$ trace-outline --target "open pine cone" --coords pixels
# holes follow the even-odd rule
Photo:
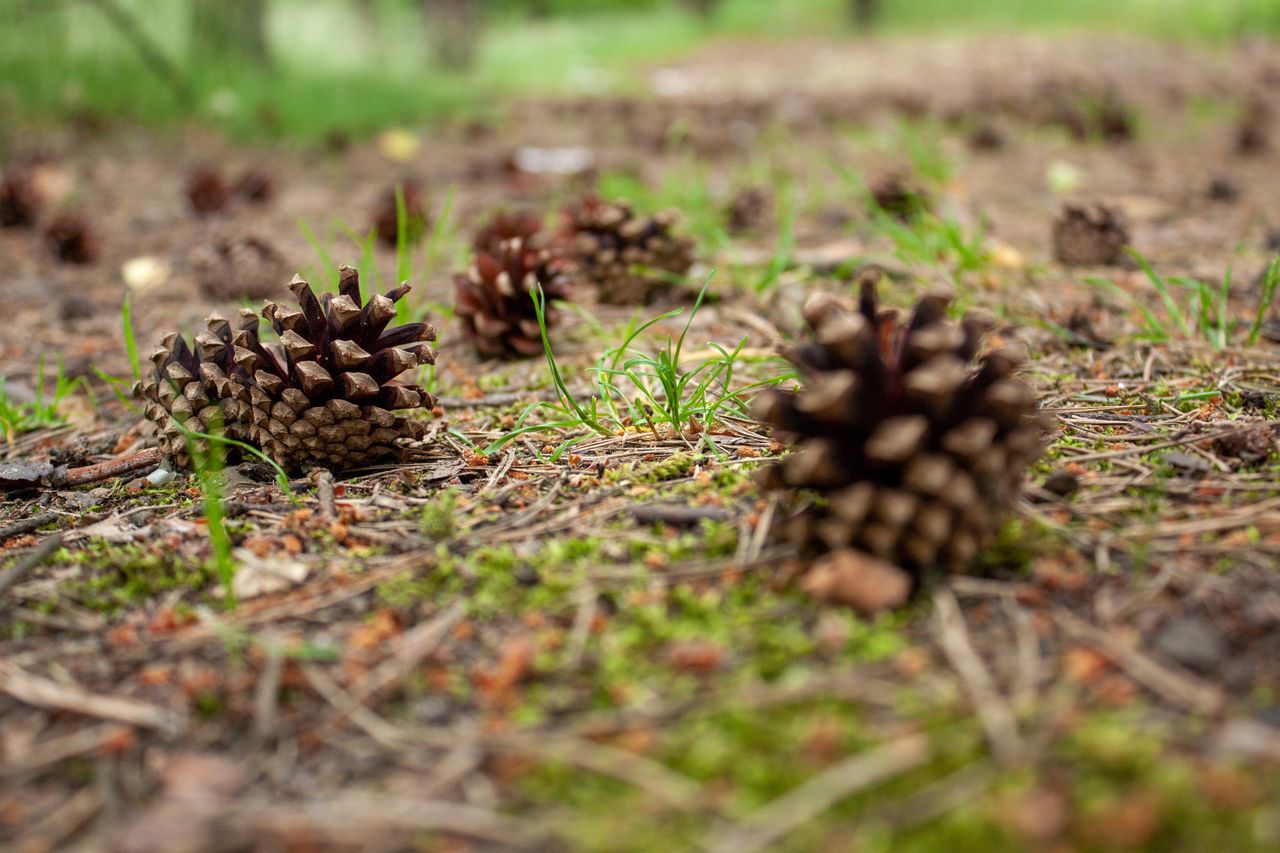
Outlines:
[[[278,291],[279,284],[288,274],[288,263],[282,254],[268,241],[257,235],[249,234],[230,237],[219,237],[193,251],[191,258],[192,268],[197,285],[206,296],[216,300],[263,299]]]
[[[569,298],[573,282],[573,265],[538,228],[538,219],[519,215],[500,216],[478,233],[475,242],[476,252],[468,272],[455,274],[456,313],[462,322],[465,335],[481,355],[488,357],[530,357],[544,352],[533,296],[534,283],[541,283],[547,307],[544,319],[549,327],[556,317],[550,308],[551,301]]]
[[[43,201],[42,195],[30,169],[17,166],[9,166],[0,182],[0,227],[30,227],[34,224]]]
[[[97,238],[88,224],[82,217],[70,214],[62,214],[50,221],[45,230],[46,241],[55,257],[64,263],[81,265],[93,263],[97,258],[99,250]]]
[[[316,297],[309,284],[297,276],[288,286],[300,302],[300,311],[268,302],[262,311],[280,340],[261,342],[258,316],[244,308],[236,325],[216,314],[207,319],[207,330],[195,336],[193,349],[179,334],[169,334],[151,357],[155,367],[134,388],[145,401],[145,415],[158,425],[161,448],[181,466],[189,465],[185,431],[207,432],[219,420],[225,436],[252,444],[288,470],[314,465],[342,469],[400,456],[404,441],[422,437],[425,424],[393,413],[397,410],[434,407],[430,393],[395,378],[420,364],[434,363],[434,353],[425,341],[435,340],[435,329],[425,322],[386,328],[395,315],[395,303],[411,289],[407,284],[362,303],[357,270],[342,267],[338,294]]]
[[[803,311],[817,341],[795,347],[785,354],[807,377],[801,391],[772,391],[760,397],[758,415],[775,428],[776,437],[795,444],[797,450],[763,473],[766,487],[814,490],[824,499],[802,509],[789,523],[787,535],[808,556],[854,552],[907,569],[916,577],[932,569],[963,570],[992,542],[1003,517],[1018,495],[1026,469],[1040,454],[1044,424],[1036,412],[1034,391],[1011,375],[1022,359],[1011,347],[997,349],[975,359],[991,319],[972,312],[958,324],[947,319],[948,296],[924,296],[904,324],[896,310],[880,308],[875,291],[879,273],[864,275],[858,308],[831,294],[811,296]]]
[[[1052,239],[1055,260],[1067,266],[1112,266],[1122,264],[1126,259],[1125,248],[1130,242],[1130,235],[1124,219],[1118,211],[1100,204],[1089,207],[1067,204],[1053,226]]]
[[[473,239],[473,248],[477,251],[484,251],[495,254],[502,243],[515,238],[527,241],[544,231],[541,217],[535,211],[524,209],[511,211],[501,211],[487,224],[477,231]]]
[[[693,262],[693,240],[671,232],[679,217],[676,211],[661,211],[650,217],[637,216],[626,201],[607,201],[590,196],[565,211],[565,234],[582,275],[597,287],[601,302],[626,305],[647,304],[672,292],[677,288],[662,273],[679,276],[687,272]]]

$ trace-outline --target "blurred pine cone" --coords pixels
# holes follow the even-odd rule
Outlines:
[[[733,194],[726,209],[726,228],[729,234],[737,235],[756,231],[762,228],[771,215],[772,205],[771,197],[766,188],[758,186],[748,186],[740,189]]]
[[[415,181],[407,181],[400,185],[403,198],[407,241],[411,244],[416,242],[425,234],[428,224],[425,195],[419,183]],[[380,242],[391,248],[396,248],[398,240],[399,217],[396,188],[392,187],[384,191],[374,208],[372,215],[372,225]]]
[[[1017,499],[1027,467],[1039,456],[1045,424],[1037,414],[1034,391],[1012,375],[1022,358],[1011,346],[977,356],[983,337],[993,323],[988,316],[972,312],[959,323],[947,319],[948,296],[924,296],[904,324],[896,310],[880,308],[875,290],[879,272],[864,275],[858,308],[836,296],[818,293],[805,305],[805,320],[815,332],[815,342],[794,347],[785,354],[803,373],[807,383],[797,392],[774,390],[760,396],[758,416],[775,428],[775,437],[797,446],[795,451],[762,474],[767,488],[812,489],[824,499],[806,506],[788,522],[788,537],[807,554],[857,552],[920,574],[932,569],[963,570],[993,541],[1001,521]]]
[[[692,239],[674,234],[671,230],[680,217],[676,211],[661,211],[649,217],[637,216],[625,200],[605,201],[595,196],[589,196],[565,211],[563,233],[583,278],[597,286],[600,302],[625,305],[647,304],[678,291],[680,287],[670,278],[682,276],[692,267],[694,245]]]
[[[1104,205],[1085,206],[1067,205],[1053,226],[1052,236],[1054,259],[1067,266],[1107,266],[1120,265],[1126,260],[1125,249],[1131,239],[1124,219],[1118,212]]]
[[[37,183],[29,170],[18,166],[10,166],[4,173],[3,180],[0,180],[0,227],[29,227],[34,225],[43,201]]]
[[[287,261],[271,243],[256,235],[246,235],[228,238],[220,236],[192,253],[192,264],[195,280],[202,293],[213,299],[221,301],[248,299],[255,300],[267,298],[278,291],[280,282],[286,279],[289,274]]]
[[[211,168],[199,168],[190,175],[186,188],[186,196],[193,211],[200,216],[209,216],[224,211],[232,197],[232,191],[218,170]]]
[[[83,265],[93,263],[98,255],[98,240],[83,218],[69,214],[62,214],[53,219],[45,229],[45,238],[53,254],[64,263]]]
[[[555,322],[555,314],[550,307],[552,300],[564,300],[570,298],[573,281],[573,265],[538,227],[540,223],[535,216],[501,215],[475,237],[476,251],[469,271],[455,275],[456,311],[466,336],[480,355],[488,357],[530,357],[544,352],[532,293],[535,283],[540,283],[545,297],[544,319],[549,327]]]
[[[275,197],[276,188],[274,179],[270,173],[258,168],[252,168],[245,171],[236,183],[234,190],[235,196],[253,204],[264,204],[271,201]]]
[[[889,173],[882,176],[872,184],[869,190],[872,199],[880,210],[900,221],[908,222],[929,211],[933,204],[928,192],[899,173]]]
[[[158,425],[160,446],[179,466],[190,463],[185,430],[207,432],[219,421],[226,437],[252,444],[289,471],[312,465],[344,469],[400,456],[405,441],[421,438],[426,429],[422,422],[393,414],[398,409],[430,409],[436,404],[429,392],[395,378],[420,364],[434,363],[434,353],[425,342],[434,340],[435,330],[426,322],[385,329],[395,315],[395,303],[411,289],[406,284],[362,304],[357,271],[343,266],[337,296],[327,293],[318,299],[307,282],[296,276],[289,286],[300,302],[300,310],[268,303],[262,311],[280,340],[261,342],[258,315],[244,308],[235,326],[217,314],[208,317],[207,330],[194,337],[194,349],[178,333],[167,335],[152,357],[155,368],[134,387],[135,394],[144,398],[146,416]]]
[[[536,212],[525,209],[511,211],[501,211],[487,224],[477,231],[472,242],[475,251],[485,251],[495,255],[501,244],[512,239],[528,240],[543,232],[543,224],[541,218]],[[549,242],[545,237],[543,242]]]

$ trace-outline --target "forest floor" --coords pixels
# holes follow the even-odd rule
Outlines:
[[[327,283],[337,262],[360,264],[366,286],[395,279],[396,253],[359,245],[377,197],[398,180],[417,179],[443,225],[411,255],[412,303],[441,329],[434,386],[443,408],[410,464],[291,482],[289,494],[252,463],[229,468],[223,505],[238,567],[236,607],[226,607],[197,479],[158,485],[134,477],[8,492],[0,506],[0,845],[16,850],[407,849],[1046,849],[1256,850],[1280,848],[1280,332],[1261,284],[1280,235],[1280,50],[1260,43],[1212,52],[1127,38],[1003,38],[725,44],[646,72],[635,96],[514,102],[500,120],[405,131],[309,151],[233,145],[208,133],[77,126],[8,140],[10,150],[44,158],[46,181],[97,231],[101,255],[89,266],[57,264],[33,230],[0,229],[6,321],[0,328],[0,368],[9,404],[32,403],[55,362],[83,383],[58,403],[60,423],[13,431],[2,451],[8,478],[33,461],[80,467],[146,448],[151,435],[102,377],[130,375],[120,313],[127,294],[142,356],[171,329],[195,330],[218,303],[195,286],[192,254],[217,236],[262,235],[313,282]],[[881,299],[900,306],[940,283],[1001,319],[997,334],[1029,346],[1026,371],[1056,429],[1018,510],[976,572],[922,588],[906,608],[872,620],[810,598],[790,583],[792,553],[773,541],[788,506],[758,489],[751,473],[779,452],[764,426],[733,411],[704,435],[644,428],[590,438],[584,428],[527,433],[497,447],[532,401],[555,398],[546,361],[480,361],[447,316],[471,230],[504,204],[550,210],[593,184],[646,210],[678,206],[699,248],[689,294],[715,273],[684,344],[687,369],[743,342],[734,387],[780,375],[774,345],[800,335],[799,306],[813,290],[850,291],[855,269],[874,262],[887,270]],[[567,309],[551,340],[570,391],[587,390],[592,366],[631,322],[683,307],[640,339],[651,352],[689,323],[690,299],[666,305]],[[1067,269],[1052,259],[1051,226],[1066,202],[1105,203],[1121,211],[1154,279],[1133,262]],[[188,174],[198,166],[268,171],[276,197],[208,219],[193,215],[183,194]],[[902,225],[869,209],[863,187],[894,172],[928,193],[933,211]],[[740,188],[763,188],[760,216],[729,235],[724,210]],[[1269,451],[1240,450],[1243,423],[1270,430]],[[567,177],[530,167],[551,160],[591,167]]]

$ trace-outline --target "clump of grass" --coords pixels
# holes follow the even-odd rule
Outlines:
[[[745,345],[745,336],[732,350],[715,343],[708,344],[718,355],[687,371],[680,363],[688,333],[712,281],[709,275],[689,313],[679,338],[668,337],[665,346],[653,352],[642,351],[637,343],[641,335],[658,323],[684,314],[685,308],[674,309],[644,321],[633,320],[623,334],[621,344],[606,351],[587,372],[588,390],[584,396],[570,391],[547,336],[545,296],[540,286],[535,287],[533,297],[551,382],[557,393],[556,402],[540,401],[527,407],[517,419],[515,428],[486,447],[483,452],[492,454],[511,441],[528,433],[587,429],[596,435],[611,436],[642,424],[656,432],[659,424],[669,427],[673,434],[681,437],[690,426],[713,451],[718,451],[706,430],[729,414],[746,416],[746,401],[754,391],[781,383],[795,375],[792,370],[752,383],[733,387],[734,368]],[[590,436],[580,434],[569,437],[552,452],[555,460],[570,447]],[[528,423],[536,412],[552,413],[552,420]]]
[[[451,538],[457,530],[458,493],[453,489],[447,489],[436,496],[422,508],[419,520],[419,527],[424,536],[434,541],[441,541]]]
[[[26,402],[18,402],[12,399],[6,386],[6,380],[0,376],[0,427],[4,432],[6,440],[12,442],[17,434],[42,428],[59,426],[65,422],[58,409],[62,403],[82,382],[80,378],[70,379],[65,375],[61,361],[57,364],[52,392],[46,392],[45,359],[41,357],[37,372],[38,379],[34,399]]]
[[[223,479],[224,453],[221,442],[217,440],[197,441],[191,439],[198,434],[193,432],[188,435],[188,448],[197,480],[202,496],[202,505],[213,555],[213,570],[223,587],[225,604],[229,607],[235,607],[235,600],[232,584],[236,569],[230,536],[226,526],[223,505],[224,483]]]
[[[1130,254],[1156,290],[1163,310],[1158,313],[1109,280],[1096,277],[1087,278],[1086,282],[1115,296],[1139,311],[1142,318],[1140,339],[1163,343],[1178,339],[1201,338],[1218,350],[1238,342],[1236,333],[1245,323],[1231,319],[1229,305],[1232,272],[1229,268],[1218,287],[1186,276],[1166,277],[1158,273],[1140,252],[1128,248]],[[1244,341],[1248,345],[1255,345],[1275,299],[1280,280],[1280,257],[1271,263],[1262,279],[1260,301]]]

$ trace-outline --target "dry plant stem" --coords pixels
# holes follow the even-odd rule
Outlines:
[[[62,544],[62,534],[54,534],[44,540],[33,550],[24,556],[9,570],[4,575],[0,575],[0,611],[4,610],[5,604],[3,597],[10,588],[24,579],[27,574],[33,569],[53,554]]]
[[[109,460],[92,465],[55,472],[50,478],[50,485],[60,488],[90,484],[127,474],[143,468],[159,465],[163,457],[160,448],[148,448],[130,455]]]
[[[171,735],[180,733],[185,727],[185,721],[177,715],[165,709],[130,698],[95,694],[75,686],[62,683],[30,673],[11,661],[0,660],[0,690],[17,700],[36,707],[61,710],[157,730]]]
[[[750,853],[767,848],[849,796],[906,772],[927,762],[931,754],[926,735],[917,733],[902,737],[867,752],[850,756],[798,787],[747,816],[735,827],[715,833],[702,846],[713,853]]]
[[[1136,649],[1130,647],[1105,630],[1097,627],[1061,608],[1054,608],[1054,619],[1065,633],[1096,648],[1127,672],[1133,679],[1170,702],[1194,712],[1209,715],[1218,713],[1226,705],[1226,696],[1219,688],[1191,675],[1160,664]]]
[[[1025,754],[1025,746],[1018,732],[1016,719],[997,687],[988,669],[972,646],[964,618],[954,594],[949,589],[941,588],[934,595],[937,623],[938,642],[963,683],[973,702],[997,761],[1007,767],[1018,763]]]
[[[313,478],[317,487],[317,497],[319,505],[319,519],[326,521],[331,521],[337,519],[337,512],[335,498],[335,482],[333,473],[325,469],[319,469],[315,473]]]
[[[0,528],[0,541],[6,540],[12,537],[28,533],[48,524],[59,520],[63,517],[53,512],[44,512],[26,518]]]

